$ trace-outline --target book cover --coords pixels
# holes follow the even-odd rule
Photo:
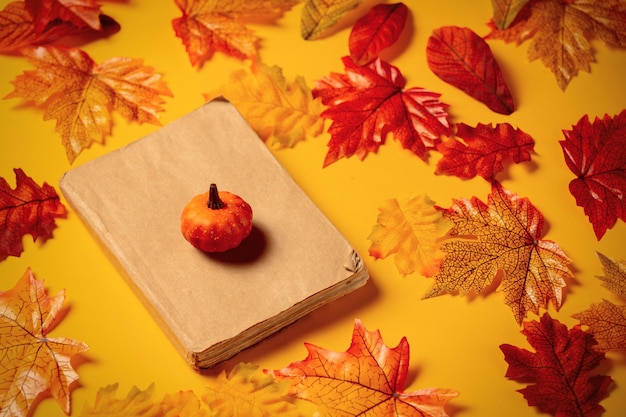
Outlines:
[[[60,188],[69,205],[79,216],[189,364],[198,369],[209,368],[245,349],[324,304],[364,285],[368,278],[368,272],[355,250],[292,179],[232,104],[223,100],[214,100],[151,134],[110,153],[70,170],[61,177]],[[207,254],[192,247],[184,238],[180,230],[180,215],[184,206],[193,196],[207,191],[210,183],[216,183],[220,189],[238,194],[253,207],[253,232],[236,248],[220,254]]]

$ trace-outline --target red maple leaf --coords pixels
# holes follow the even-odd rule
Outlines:
[[[356,21],[350,33],[349,40],[349,44],[350,54],[353,60],[359,65],[366,65],[376,58],[382,50],[394,44],[398,39],[404,28],[408,12],[408,7],[402,3],[396,3],[392,4],[380,4],[375,6],[365,15]]]
[[[0,261],[6,259],[8,255],[19,256],[23,250],[22,237],[29,233],[35,241],[40,238],[44,241],[52,237],[52,231],[56,227],[55,218],[61,218],[66,216],[66,210],[54,188],[46,183],[40,187],[20,169],[14,169],[16,177],[16,187],[12,190],[4,178],[0,178]]]
[[[406,82],[398,68],[378,58],[365,66],[357,66],[350,57],[344,57],[345,74],[333,73],[316,82],[312,93],[315,98],[319,97],[328,108],[322,113],[322,117],[331,119],[329,149],[324,162],[325,167],[341,158],[355,155],[361,159],[371,152],[376,152],[389,132],[406,148],[421,158],[426,159],[427,151],[434,148],[442,135],[449,135],[450,129],[446,109],[447,105],[439,101],[440,94],[435,93],[419,87],[404,89]]]
[[[535,383],[520,390],[530,405],[535,406],[543,412],[562,417],[587,417],[601,413],[604,408],[598,404],[607,394],[612,379],[608,376],[594,374],[605,355],[594,350],[593,346],[597,343],[592,335],[582,330],[578,325],[569,330],[565,325],[550,317],[548,313],[544,313],[539,322],[535,321],[524,322],[523,332],[531,346],[535,349],[535,353],[504,343],[500,347],[509,366],[505,376],[519,381]]]
[[[353,332],[351,345],[346,352],[335,352],[307,343],[308,356],[305,360],[293,363],[282,370],[266,371],[280,381],[285,380],[290,383],[290,393],[296,397],[315,403],[322,415],[337,416],[366,416],[444,417],[448,416],[444,408],[448,401],[458,395],[456,391],[438,388],[429,388],[408,392],[403,391],[406,381],[409,365],[409,344],[404,337],[394,349],[386,346],[379,331],[367,331],[360,320],[356,318]]]
[[[495,112],[508,115],[512,113],[515,107],[513,99],[499,66],[488,44],[479,36],[470,29],[453,26],[446,26],[434,30],[428,41],[426,55],[428,64],[433,73],[446,82],[458,88],[475,99],[481,102]]]
[[[85,27],[89,27],[95,30],[101,30],[100,15],[100,6],[96,0],[24,0],[26,8],[33,17],[35,27],[38,32],[43,31],[46,27],[57,19],[62,21],[71,23],[78,28]]]
[[[474,128],[462,123],[456,125],[457,130],[455,136],[463,141],[452,138],[445,140],[436,146],[444,156],[438,161],[435,174],[441,174],[454,175],[464,179],[474,178],[477,174],[489,181],[494,179],[495,175],[503,169],[503,162],[510,160],[516,163],[530,160],[534,145],[533,138],[519,129],[515,129],[509,123],[497,124],[496,126],[479,124]]]
[[[613,118],[606,115],[601,119],[596,117],[592,124],[586,115],[570,130],[563,130],[565,140],[560,142],[567,165],[576,176],[569,184],[569,190],[576,200],[577,204],[583,208],[593,227],[597,239],[600,240],[607,230],[612,228],[618,218],[626,221],[626,151],[624,144],[626,136],[626,109]]]

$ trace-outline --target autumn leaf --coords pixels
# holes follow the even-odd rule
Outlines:
[[[494,282],[495,278],[501,278],[500,286],[505,294],[505,302],[512,310],[516,320],[520,325],[528,311],[537,312],[550,301],[558,310],[562,301],[562,288],[566,286],[566,280],[574,276],[568,268],[569,259],[556,243],[548,240],[542,240],[544,217],[526,198],[522,198],[506,189],[499,183],[494,182],[486,204],[474,196],[471,200],[455,200],[450,208],[442,210],[444,219],[451,221],[454,225],[449,234],[449,239],[442,244],[441,248],[445,254],[439,273],[434,277],[435,283],[425,298],[456,292],[460,294],[479,293]]]
[[[259,40],[253,31],[246,26],[247,21],[260,15],[272,15],[279,16],[300,0],[217,0],[213,1],[195,0],[174,0],[183,15],[172,20],[172,26],[176,34],[182,41],[186,49],[192,66],[201,65],[212,57],[215,52],[221,52],[240,59],[257,57],[257,44]]]
[[[29,61],[37,68],[33,71],[27,71],[12,82],[15,89],[4,98],[21,98],[45,109],[44,120],[56,119],[56,130],[61,136],[69,162],[72,163],[80,152],[88,147],[94,142],[103,143],[105,136],[111,133],[111,112],[115,110],[128,120],[143,123],[160,124],[156,113],[163,110],[161,106],[164,102],[162,95],[171,96],[171,92],[152,67],[144,66],[141,60],[121,57],[110,58],[98,65],[84,52],[76,48],[48,47],[41,46],[23,52]]]
[[[602,254],[603,253],[596,252],[597,255],[601,263],[603,271],[605,275],[598,277],[599,279],[603,281],[603,286],[614,294],[626,298],[626,260],[616,260]]]
[[[0,53],[14,53],[25,47],[39,45],[55,41],[66,36],[79,36],[85,34],[107,36],[120,30],[120,25],[115,20],[108,16],[102,14],[99,16],[100,22],[100,30],[94,30],[85,25],[78,27],[70,22],[57,19],[52,22],[39,31],[36,29],[33,18],[27,9],[23,1],[15,1],[8,4],[0,13]]]
[[[359,6],[363,0],[306,0],[306,1],[301,13],[301,21],[300,26],[302,38],[306,40],[315,40],[323,38],[328,32],[332,28],[351,10]]]
[[[303,77],[297,76],[291,84],[287,82],[280,67],[258,63],[251,72],[240,70],[233,73],[228,82],[212,93],[205,95],[206,100],[219,96],[223,96],[237,108],[262,140],[266,141],[273,136],[273,143],[286,147],[291,147],[309,137],[319,136],[323,130],[323,120],[320,116],[323,107],[320,101],[312,98],[311,92]]]
[[[40,240],[45,241],[52,238],[53,231],[56,227],[55,218],[65,218],[67,213],[65,206],[61,202],[56,190],[45,182],[40,186],[19,168],[14,170],[17,185],[12,189],[6,180],[0,177],[0,262],[10,256],[19,257],[24,250],[22,239],[26,234],[30,234],[34,241]]]
[[[513,98],[498,64],[488,44],[480,37],[470,29],[453,26],[446,26],[434,30],[428,40],[426,54],[428,65],[432,72],[444,81],[454,86],[485,105],[494,112],[507,115],[513,113],[515,109]]]
[[[426,194],[414,197],[398,199],[390,199],[384,202],[377,219],[377,223],[373,228],[368,238],[372,242],[369,249],[369,254],[375,258],[385,258],[394,253],[395,266],[401,274],[406,275],[416,271],[425,276],[433,276],[438,270],[442,255],[439,249],[439,240],[446,234],[451,224],[443,220],[443,215],[435,208],[435,204]]]
[[[462,123],[457,123],[456,128],[455,138],[446,139],[437,145],[437,150],[442,153],[442,157],[437,163],[435,174],[440,175],[453,175],[463,179],[469,179],[479,175],[490,182],[504,167],[503,163],[510,161],[517,163],[530,160],[534,147],[534,141],[532,137],[519,129],[515,129],[508,123],[493,125],[487,125],[479,123],[475,128]]]
[[[409,344],[404,337],[394,349],[386,346],[379,331],[367,331],[360,320],[356,318],[350,348],[344,352],[335,352],[310,344],[305,344],[308,354],[305,360],[295,362],[280,370],[267,371],[279,380],[289,381],[291,395],[315,403],[322,415],[343,416],[391,416],[448,417],[444,409],[448,401],[458,396],[457,392],[448,389],[430,388],[409,392],[404,391],[409,365]]]
[[[612,228],[618,219],[626,220],[626,166],[626,150],[624,146],[624,139],[626,135],[626,110],[622,110],[620,114],[614,117],[605,116],[601,119],[596,117],[592,124],[585,114],[571,130],[563,130],[565,140],[560,142],[568,168],[577,176],[569,184],[569,190],[576,200],[578,206],[582,206],[592,225],[596,237],[599,241],[608,229]]]
[[[273,416],[278,415],[288,417],[296,417],[301,415],[288,395],[289,384],[284,382],[280,383],[276,381],[272,375],[267,375],[260,371],[258,366],[241,362],[233,368],[227,377],[225,372],[220,373],[217,378],[210,379],[206,388],[206,393],[203,398],[215,414],[224,417],[248,416],[252,417]]]
[[[419,87],[404,89],[406,82],[398,68],[378,58],[366,66],[357,66],[350,57],[344,57],[345,74],[333,73],[315,82],[313,97],[319,97],[327,107],[321,116],[331,119],[332,123],[328,130],[331,136],[324,166],[331,164],[341,158],[354,155],[363,160],[368,153],[375,152],[384,141],[387,134],[391,133],[404,147],[423,159],[427,158],[427,151],[434,148],[441,136],[449,134],[450,127],[446,110],[447,105],[439,101],[440,95]]]
[[[131,417],[154,417],[161,416],[163,412],[163,407],[160,402],[153,400],[154,384],[152,384],[145,390],[141,390],[136,387],[132,388],[124,399],[119,399],[116,397],[118,384],[112,384],[102,388],[97,392],[95,402],[93,406],[85,405],[80,415],[82,417],[116,417],[120,416]]]
[[[36,31],[40,32],[54,21],[59,20],[70,23],[79,28],[87,26],[95,30],[101,30],[100,15],[100,6],[96,0],[24,0],[25,6],[33,18]]]
[[[212,416],[206,404],[200,400],[193,391],[188,390],[186,391],[182,391],[172,394],[166,394],[162,400],[161,404],[165,411],[164,412],[163,417],[207,417]]]
[[[589,326],[589,332],[593,334],[598,343],[595,347],[600,352],[616,351],[617,352],[626,353],[626,305],[617,305],[607,300],[603,300],[600,304],[593,304],[586,310],[572,315],[572,317],[579,320],[582,325]]]
[[[626,2],[619,0],[530,0],[526,6],[519,12],[515,21],[506,30],[493,27],[486,39],[500,39],[506,42],[515,42],[518,46],[529,39],[528,58],[531,61],[538,59],[553,73],[560,88],[564,90],[580,70],[590,72],[590,64],[596,60],[592,41],[599,40],[612,47],[626,47]]]
[[[500,347],[509,366],[506,374],[507,378],[531,384],[518,391],[523,394],[530,406],[535,406],[542,412],[557,416],[578,417],[597,415],[601,413],[604,408],[598,404],[608,393],[608,387],[613,380],[608,376],[597,374],[597,370],[605,355],[592,349],[596,343],[593,336],[581,330],[579,325],[569,330],[565,325],[550,317],[548,313],[544,313],[539,322],[535,321],[525,322],[522,332],[536,352],[534,352],[504,343]]]
[[[43,281],[36,279],[28,268],[21,278],[12,289],[0,292],[0,367],[2,371],[2,378],[0,382],[0,417],[20,417],[29,415],[37,396],[47,390],[57,401],[67,415],[70,410],[70,385],[79,378],[70,362],[72,357],[87,350],[88,346],[82,342],[67,338],[55,338],[48,335],[63,304],[65,297],[64,289],[52,297],[48,296],[44,287]]]
[[[379,56],[380,52],[394,44],[399,38],[404,28],[408,12],[408,7],[402,3],[395,3],[393,4],[380,4],[375,6],[365,15],[356,21],[350,33],[349,40],[349,45],[350,55],[353,61],[358,65],[365,65],[369,63]]]
[[[497,29],[507,29],[515,19],[520,10],[527,4],[529,0],[491,0],[493,9],[493,20]]]

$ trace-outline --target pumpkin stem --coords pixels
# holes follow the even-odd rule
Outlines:
[[[209,193],[209,197],[207,203],[207,207],[213,210],[217,210],[222,208],[224,207],[224,203],[223,202],[220,198],[218,192],[217,186],[214,182],[210,186]]]

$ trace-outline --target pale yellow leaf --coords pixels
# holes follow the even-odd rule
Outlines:
[[[325,33],[343,18],[347,12],[355,8],[361,4],[363,0],[307,0],[301,14],[301,35],[304,40],[314,40],[323,37]]]

